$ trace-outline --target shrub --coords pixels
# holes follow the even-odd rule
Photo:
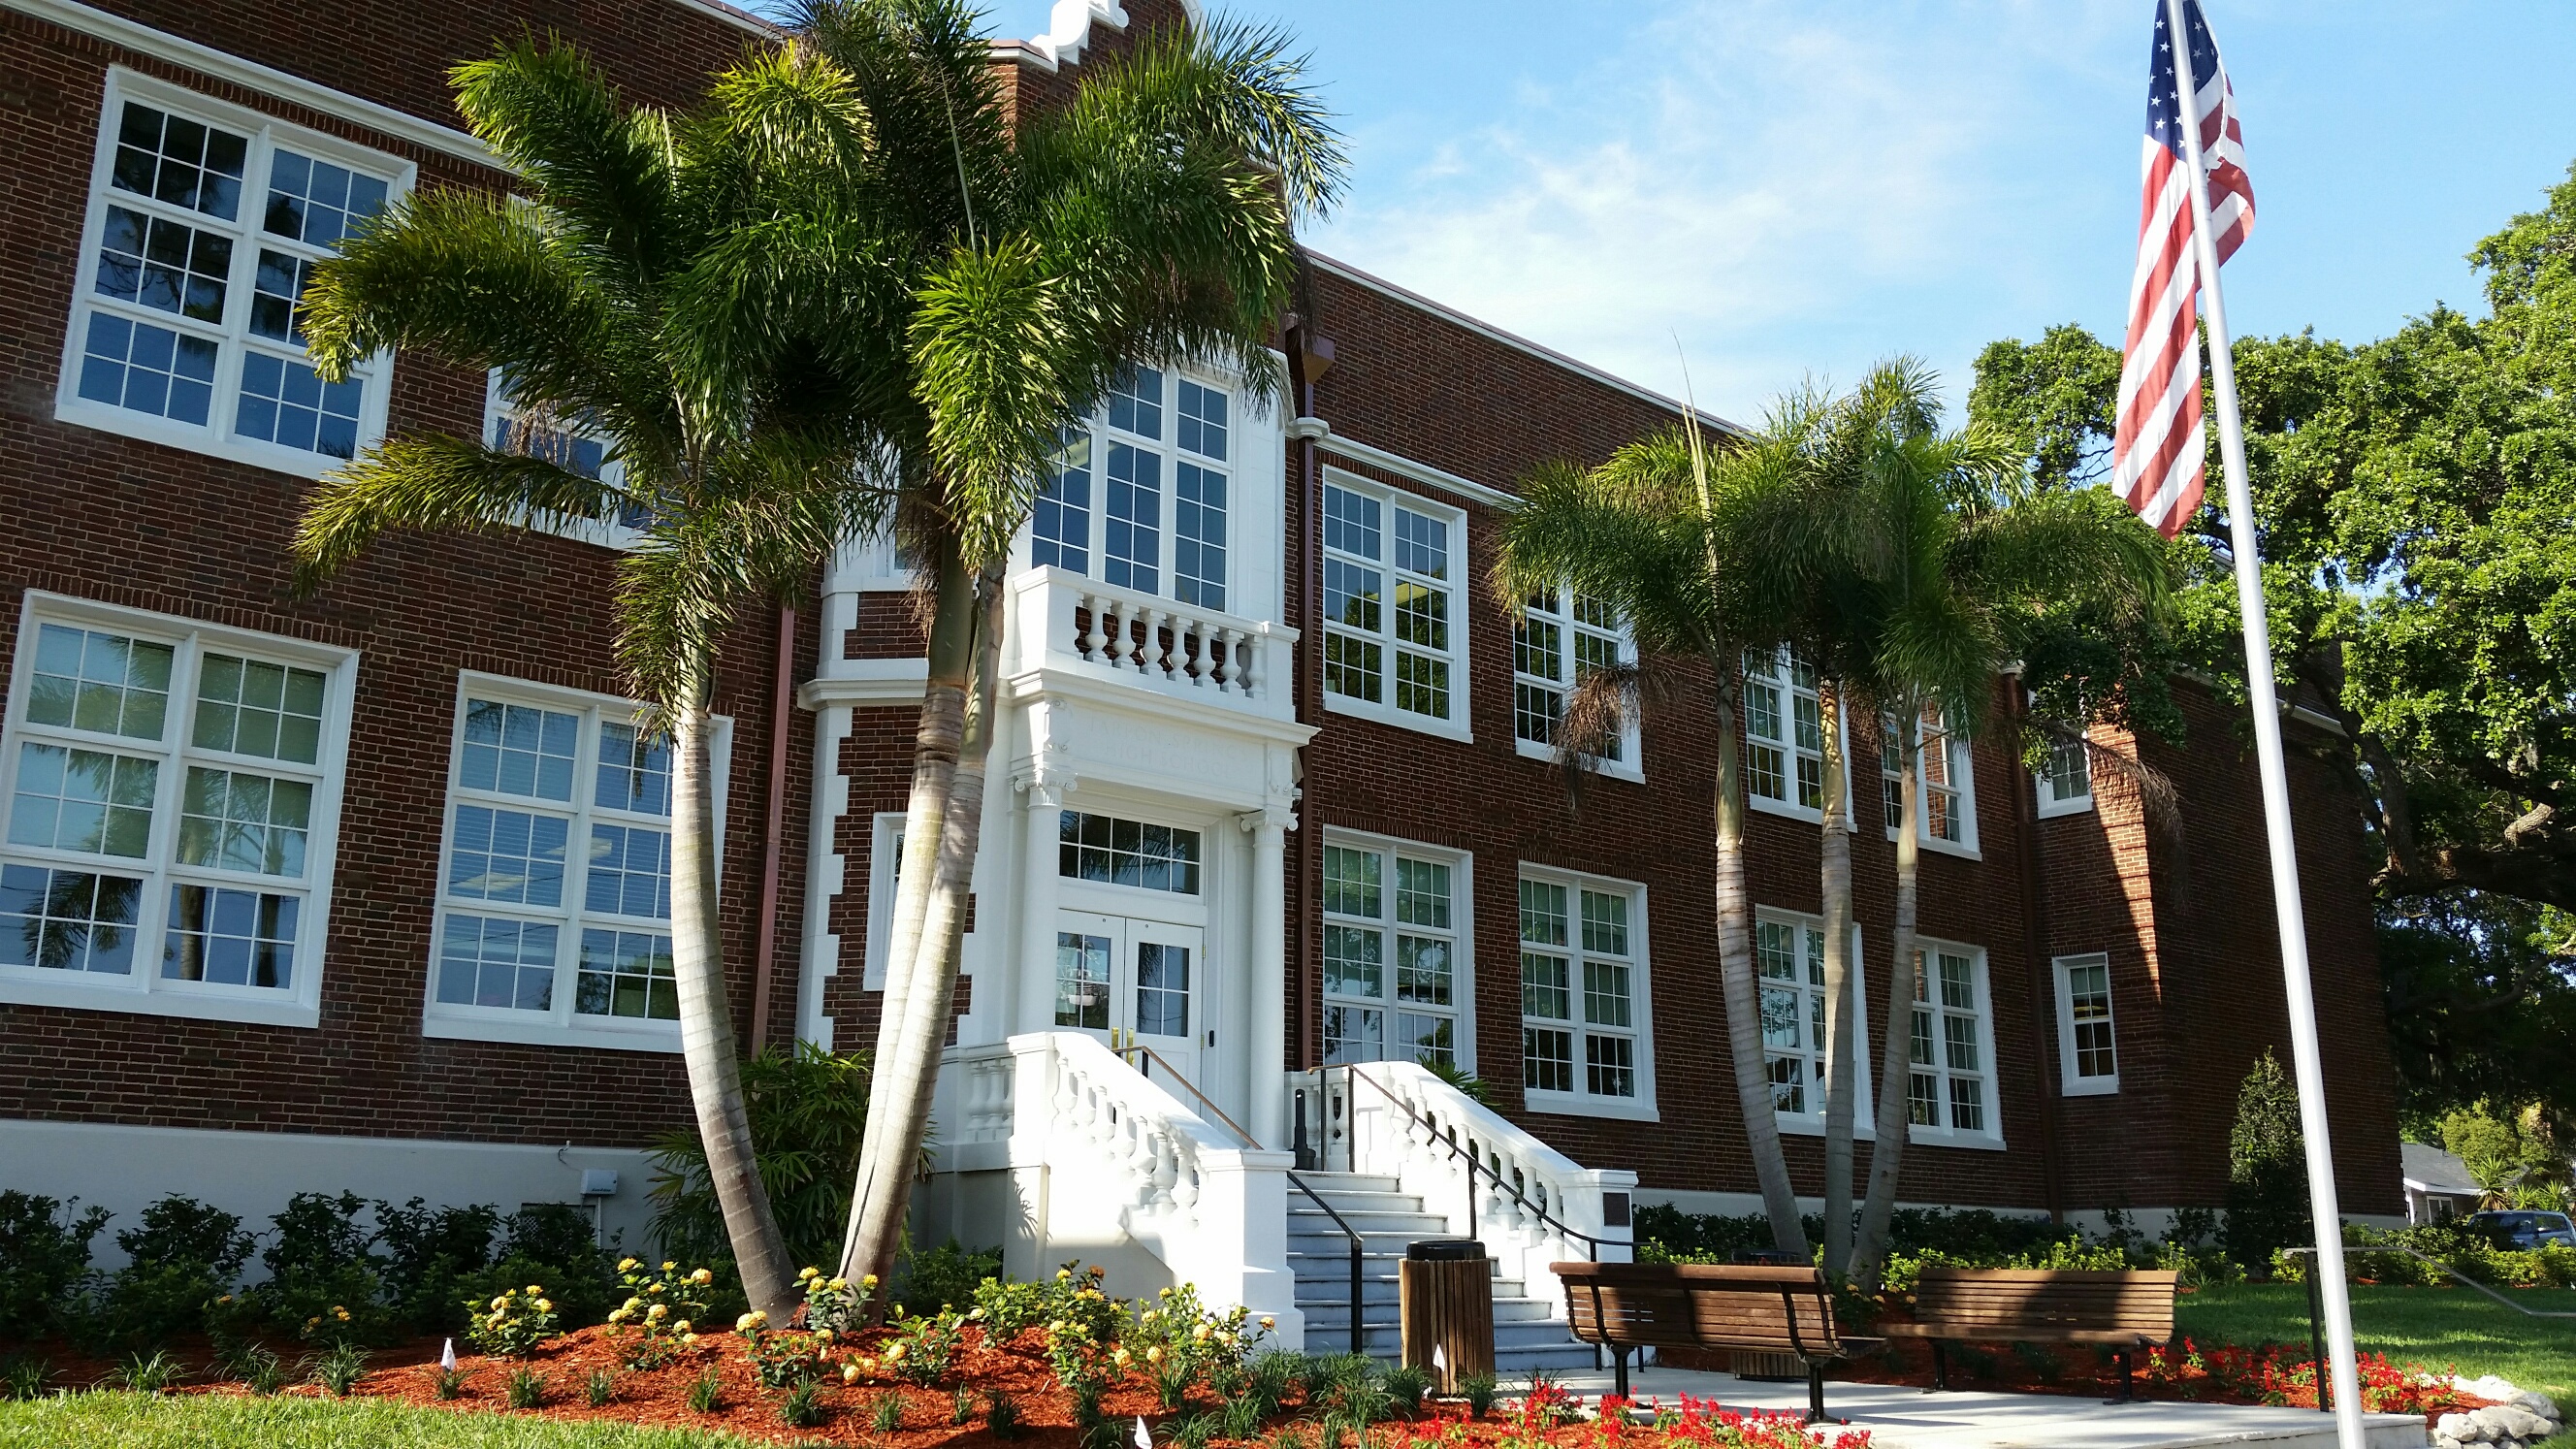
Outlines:
[[[712,1271],[702,1267],[682,1274],[675,1261],[664,1261],[658,1270],[647,1270],[639,1260],[629,1257],[617,1263],[621,1285],[628,1293],[624,1301],[606,1315],[610,1327],[627,1340],[625,1357],[629,1368],[650,1369],[664,1365],[679,1348],[696,1343],[695,1325],[707,1311]]]
[[[890,1371],[927,1388],[946,1376],[962,1335],[963,1318],[952,1308],[945,1308],[936,1313],[922,1317],[902,1316],[895,1323],[898,1339],[883,1349],[883,1360]]]
[[[91,1321],[94,1331],[112,1344],[153,1343],[206,1328],[208,1306],[231,1290],[255,1244],[237,1217],[185,1196],[173,1194],[144,1208],[138,1226],[116,1236],[131,1261],[109,1279],[103,1302]]]
[[[460,1279],[488,1267],[502,1219],[495,1208],[485,1205],[429,1208],[418,1196],[399,1207],[380,1200],[373,1205],[377,1229],[376,1244],[382,1251],[380,1268],[387,1304],[413,1331],[424,1334],[451,1333],[465,1326]]]
[[[548,1387],[548,1378],[532,1367],[523,1365],[512,1370],[505,1381],[505,1397],[510,1408],[531,1410],[543,1407]]]
[[[953,1238],[930,1251],[910,1253],[899,1274],[892,1300],[911,1316],[928,1316],[960,1304],[972,1304],[979,1284],[1000,1274],[1002,1257],[999,1248],[970,1252]]]
[[[781,1420],[792,1427],[809,1428],[820,1425],[826,1417],[826,1409],[821,1397],[820,1386],[809,1379],[794,1386],[782,1399],[778,1407]]]
[[[745,1357],[762,1387],[774,1389],[809,1383],[819,1374],[831,1337],[828,1330],[814,1332],[770,1328],[766,1313],[755,1309],[738,1317],[734,1327],[742,1339]],[[897,1356],[889,1349],[889,1360]]]
[[[741,1063],[740,1073],[759,1169],[792,1262],[838,1261],[866,1121],[870,1075],[868,1053],[834,1054],[806,1041],[789,1053],[767,1048]],[[730,1258],[730,1241],[707,1169],[703,1144],[695,1128],[678,1129],[657,1141],[651,1155],[657,1171],[649,1193],[655,1205],[653,1237],[668,1258],[714,1265],[723,1292],[716,1296],[720,1310],[740,1301],[739,1282]],[[947,1301],[964,1302],[973,1280]]]
[[[467,1329],[469,1340],[488,1355],[525,1358],[541,1343],[559,1334],[555,1304],[541,1284],[531,1283],[521,1289],[507,1290],[482,1303],[469,1305],[473,1313]]]
[[[879,1434],[890,1434],[900,1431],[902,1424],[903,1399],[900,1389],[883,1392],[874,1398],[870,1406],[870,1421],[872,1429]]]
[[[616,1253],[595,1243],[591,1221],[575,1208],[554,1204],[530,1206],[509,1217],[497,1261],[480,1270],[462,1275],[452,1286],[460,1302],[478,1305],[528,1283],[545,1283],[557,1305],[556,1314],[565,1328],[584,1327],[604,1321],[611,1307],[628,1295],[620,1290]]]
[[[1494,1375],[1486,1373],[1463,1376],[1458,1382],[1458,1389],[1472,1417],[1481,1418],[1489,1412],[1496,1396],[1498,1385]]]
[[[972,1317],[982,1323],[988,1333],[988,1341],[997,1346],[1009,1343],[1023,1331],[1046,1320],[1047,1300],[1042,1284],[1009,1281],[999,1277],[988,1277],[974,1289]]]
[[[1397,1409],[1408,1417],[1419,1413],[1425,1393],[1431,1388],[1431,1376],[1427,1369],[1412,1365],[1405,1365],[1386,1371],[1381,1381]]]
[[[460,1398],[469,1380],[468,1372],[460,1368],[452,1369],[433,1365],[427,1372],[435,1398],[449,1402]]]
[[[2314,1241],[2296,1090],[2268,1048],[2249,1072],[2240,1088],[2236,1119],[2231,1134],[2231,1170],[2227,1201],[2227,1245],[2230,1255],[2249,1271],[2268,1271],[2278,1248]]]
[[[309,1381],[324,1386],[338,1397],[348,1397],[364,1373],[369,1356],[368,1351],[352,1342],[341,1342],[334,1345],[312,1359]]]
[[[335,1196],[319,1193],[293,1194],[286,1209],[273,1217],[274,1238],[260,1257],[271,1276],[248,1294],[272,1322],[311,1342],[328,1345],[347,1343],[386,1344],[401,1337],[402,1322],[387,1300],[378,1257],[372,1252],[377,1233],[357,1221],[370,1204],[346,1192]]]
[[[12,1190],[0,1192],[0,1337],[33,1338],[65,1327],[64,1309],[88,1272],[92,1242],[111,1216],[104,1208],[78,1209],[76,1198],[65,1202]]]

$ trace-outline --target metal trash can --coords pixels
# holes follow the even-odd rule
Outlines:
[[[1463,1377],[1494,1374],[1493,1266],[1482,1244],[1474,1239],[1435,1239],[1412,1242],[1399,1269],[1399,1313],[1402,1363],[1431,1372],[1437,1392],[1454,1395]]]
[[[1805,1382],[1808,1377],[1806,1368],[1794,1353],[1740,1349],[1730,1351],[1730,1370],[1740,1379],[1759,1382]],[[1732,1254],[1731,1261],[1738,1265],[1812,1267],[1812,1260],[1804,1255],[1780,1249],[1739,1249]]]

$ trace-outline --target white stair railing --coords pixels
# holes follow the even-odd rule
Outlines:
[[[1627,1169],[1587,1169],[1415,1062],[1388,1061],[1321,1069],[1319,1085],[1327,1116],[1327,1163],[1337,1145],[1351,1171],[1397,1177],[1402,1191],[1421,1198],[1428,1212],[1447,1218],[1453,1235],[1480,1239],[1506,1276],[1520,1278],[1530,1296],[1549,1301],[1556,1317],[1566,1312],[1563,1290],[1549,1263],[1576,1260],[1629,1261],[1632,1257],[1631,1203],[1638,1176]]]

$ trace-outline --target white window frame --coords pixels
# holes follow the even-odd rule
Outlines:
[[[248,328],[261,246],[279,244],[261,226],[273,156],[279,145],[387,180],[389,206],[410,192],[418,178],[415,164],[149,77],[124,66],[110,66],[107,74],[54,411],[58,420],[211,456],[240,461],[302,477],[317,478],[343,464],[342,459],[235,433],[240,383],[246,351],[301,358],[297,345],[256,336]],[[223,323],[216,325],[98,298],[94,286],[109,205],[179,218],[186,210],[117,190],[110,183],[124,107],[128,100],[247,136],[250,142],[242,183],[240,214],[232,222],[196,213],[196,227],[230,236],[233,248]],[[219,343],[208,422],[201,426],[92,400],[79,393],[90,316],[100,312]],[[386,349],[352,369],[363,383],[355,451],[362,453],[385,436],[393,357]]]
[[[1361,476],[1344,469],[1326,466],[1322,485],[1372,499],[1380,506],[1380,557],[1367,561],[1352,553],[1319,547],[1319,557],[1376,569],[1383,578],[1378,630],[1371,633],[1324,620],[1314,621],[1325,636],[1324,650],[1335,635],[1375,644],[1381,650],[1381,698],[1371,701],[1326,689],[1321,692],[1328,710],[1462,741],[1472,741],[1470,705],[1468,522],[1465,511]],[[1395,588],[1404,582],[1440,589],[1449,594],[1448,650],[1435,651],[1397,642]],[[1398,568],[1393,551],[1394,511],[1400,508],[1444,525],[1447,536],[1447,574],[1437,579]],[[1398,708],[1396,655],[1399,649],[1447,664],[1449,709],[1445,718]],[[1319,516],[1311,525],[1321,531],[1325,521]]]
[[[1757,906],[1752,944],[1757,992],[1781,989],[1782,981],[1764,976],[1761,955],[1761,928],[1765,923],[1793,930],[1797,963],[1809,968],[1796,983],[1802,1026],[1815,1033],[1815,1011],[1823,1005],[1823,983],[1812,978],[1822,970],[1822,918],[1815,915]],[[1871,1085],[1874,1050],[1869,1030],[1869,997],[1863,965],[1862,932],[1856,920],[1851,929],[1850,957],[1855,1075],[1854,1139],[1873,1141],[1875,1121]],[[1824,1109],[1825,1072],[1830,1043],[1795,1053],[1806,1061],[1808,1111],[1794,1113],[1777,1107],[1775,1083],[1775,1120],[1784,1133],[1822,1136],[1826,1129]],[[1773,1057],[1782,1055],[1765,1037],[1766,1072]]]
[[[587,1016],[576,1012],[581,936],[585,923],[641,931],[641,918],[594,916],[586,907],[590,826],[596,821],[617,824],[649,818],[633,811],[602,818],[595,803],[600,725],[640,721],[644,711],[627,699],[490,674],[461,671],[455,695],[450,747],[444,766],[441,840],[432,887],[435,909],[427,949],[422,1032],[427,1037],[534,1045],[674,1053],[682,1049],[679,1021]],[[459,804],[483,804],[566,817],[568,838],[562,902],[554,907],[448,899],[448,888]],[[472,698],[575,714],[580,721],[573,767],[574,797],[565,803],[502,794],[467,793],[457,784],[469,702]],[[558,926],[552,1007],[546,1012],[444,1003],[437,998],[447,920],[455,913],[522,920]],[[709,745],[717,867],[721,876],[732,726],[730,717],[713,716]],[[671,931],[666,917],[659,930]]]
[[[0,1001],[301,1028],[318,1027],[336,849],[359,656],[355,651],[32,590],[23,600],[4,726],[0,733],[0,827],[14,805],[22,739],[57,742],[159,761],[150,844],[141,860],[6,844],[0,828],[0,855],[13,862],[144,876],[135,928],[135,967],[126,975],[0,966]],[[143,638],[174,647],[169,703],[158,743],[32,723],[26,716],[40,626],[47,622]],[[314,784],[302,881],[176,864],[176,839],[188,766],[194,761]],[[288,986],[284,989],[165,980],[159,965],[173,881],[274,889],[303,896]],[[203,655],[209,650],[320,671],[327,677],[317,760],[311,765],[200,750],[190,740]]]
[[[908,814],[905,810],[874,813],[871,824],[868,911],[863,981],[864,990],[884,990],[900,855]]]
[[[1396,1020],[1411,1007],[1398,996],[1398,952],[1392,938],[1402,935],[1449,938],[1451,950],[1451,1003],[1414,1011],[1419,1015],[1448,1016],[1453,1022],[1453,1053],[1458,1070],[1472,1074],[1476,1071],[1473,855],[1393,837],[1331,828],[1323,841],[1324,847],[1371,852],[1381,857],[1380,910],[1374,919],[1328,911],[1320,897],[1317,904],[1321,924],[1375,931],[1381,937],[1381,993],[1372,1003],[1355,996],[1324,996],[1324,1010],[1341,1003],[1383,1013],[1380,1048],[1390,1054],[1377,1059],[1414,1059],[1392,1055]],[[1450,874],[1450,926],[1445,930],[1399,922],[1396,912],[1400,860],[1444,867]]]
[[[1244,486],[1258,479],[1252,452],[1266,436],[1251,426],[1241,383],[1202,366],[1159,362],[1137,365],[1158,375],[1160,422],[1155,436],[1112,426],[1108,399],[1068,436],[1087,446],[1088,491],[1080,568],[1052,556],[1044,566],[1107,582],[1108,464],[1112,444],[1159,458],[1156,587],[1146,591],[1130,583],[1108,587],[1172,601],[1180,608],[1247,617],[1259,582],[1248,569],[1247,543],[1259,537],[1245,526],[1254,517]],[[1181,603],[1178,577],[1180,470],[1185,464],[1222,479],[1225,487],[1223,604]],[[1181,389],[1185,383],[1215,393],[1224,401],[1224,455],[1182,446]],[[1022,568],[1037,567],[1038,552],[1053,542],[1039,538],[1034,510],[1015,550],[1015,562]],[[1052,479],[1042,502],[1052,501]]]
[[[1955,797],[1954,817],[1961,833],[1956,841],[1935,834],[1932,829],[1931,795],[1934,788],[1927,770],[1918,775],[1916,830],[1918,843],[1926,849],[1970,859],[1981,859],[1972,741],[1963,733],[1945,726],[1936,728],[1930,718],[1939,706],[1926,706],[1926,721],[1920,728],[1920,747],[1927,759],[1933,749],[1942,749],[1953,782],[1942,787]],[[1886,824],[1887,813],[1896,809],[1902,783],[1893,717],[1881,714],[1882,744],[1880,755],[1882,789],[1880,819],[1887,841],[1896,840],[1896,827]]]
[[[1609,613],[1616,626],[1608,628],[1582,618],[1577,594],[1560,588],[1524,602],[1525,617],[1514,629],[1514,740],[1516,753],[1523,758],[1555,762],[1558,752],[1552,736],[1562,723],[1564,706],[1579,683],[1580,662],[1574,656],[1579,639],[1608,644],[1617,663],[1634,666],[1637,656],[1631,627],[1603,602],[1586,600]],[[1635,782],[1644,781],[1637,702],[1632,698],[1622,709],[1616,757],[1594,757],[1591,768],[1599,774]],[[1533,741],[1523,733],[1520,704],[1524,692],[1547,693],[1555,702],[1547,741]],[[1540,674],[1526,667],[1532,654],[1531,637],[1534,628],[1554,629],[1556,644],[1547,653],[1552,674]]]
[[[2085,813],[2094,809],[2089,746],[2086,735],[2080,731],[2074,739],[2050,735],[2047,761],[2043,768],[2033,773],[2037,818],[2048,818]],[[2082,789],[2070,794],[2057,794],[2062,762],[2070,759],[2075,763],[2072,773],[2080,778]]]
[[[501,371],[495,367],[488,374],[481,442],[498,451],[526,453],[519,430],[526,420],[505,387]],[[619,551],[633,551],[645,538],[643,530],[629,526],[617,518],[583,518],[532,526],[544,532]],[[625,462],[613,454],[613,441],[598,433],[559,419],[550,419],[533,426],[574,439],[601,444],[605,454],[598,478],[611,487],[623,486]]]
[[[1817,701],[1817,690],[1796,685],[1795,671],[1800,665],[1789,648],[1778,648],[1766,669],[1753,655],[1746,658],[1739,724],[1744,737],[1739,767],[1749,808],[1811,823],[1821,823],[1823,810],[1798,802],[1798,765],[1803,761],[1815,761],[1821,783],[1822,750],[1805,748],[1797,742],[1797,706],[1800,701]],[[1766,748],[1780,751],[1783,796],[1769,796],[1756,789],[1755,750]],[[1776,691],[1782,733],[1777,736],[1756,735],[1754,697],[1757,688]],[[1837,718],[1845,769],[1844,811],[1847,831],[1858,831],[1852,808],[1849,698]]]
[[[1533,881],[1562,887],[1567,891],[1569,939],[1564,948],[1550,948],[1541,954],[1563,953],[1568,963],[1569,1016],[1563,1019],[1519,1014],[1520,1030],[1563,1030],[1573,1037],[1573,1092],[1528,1088],[1524,1063],[1522,1092],[1526,1111],[1659,1122],[1656,1089],[1647,888],[1641,883],[1588,875],[1524,862],[1518,868],[1513,906],[1518,919],[1518,882]],[[1584,967],[1589,953],[1584,949],[1581,896],[1586,891],[1625,898],[1628,904],[1629,955],[1625,958],[1632,971],[1630,1026],[1597,1033],[1632,1040],[1636,1096],[1626,1098],[1596,1095],[1589,1090],[1587,1039],[1597,1032],[1586,1020]],[[1521,989],[1519,957],[1526,949],[1515,927],[1514,990]]]
[[[2054,980],[2062,1096],[2112,1095],[2119,1092],[2117,1012],[2110,977],[2110,961],[2107,953],[2097,952],[2055,957],[2052,962]],[[2075,971],[2099,968],[2104,973],[2103,1011],[2101,1024],[2111,1038],[2112,1069],[2107,1075],[2085,1076],[2080,1069],[2072,976]]]
[[[1929,996],[1934,1025],[1932,1041],[1936,1072],[1943,1080],[1941,1126],[1912,1123],[1909,1105],[1909,1141],[1918,1144],[2001,1150],[2005,1145],[2002,1130],[2000,1082],[1995,1049],[1995,1004],[1991,985],[1987,952],[1981,946],[1917,936],[1916,949],[1923,956],[1923,984]],[[1943,953],[1967,958],[1978,1003],[1974,1009],[1979,1066],[1974,1073],[1954,1072],[1946,1066],[1947,1037],[1943,1019],[1963,1013],[1942,1003],[1938,957]],[[1949,1126],[1954,1108],[1946,1083],[1952,1077],[1972,1075],[1981,1082],[1980,1096],[1984,1126],[1973,1132]],[[1913,1009],[1921,1010],[1924,1000],[1918,997]],[[1909,1046],[1909,1078],[1913,1073]],[[1910,1102],[1911,1080],[1906,1085]]]

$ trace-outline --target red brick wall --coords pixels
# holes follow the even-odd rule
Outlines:
[[[0,304],[0,541],[0,670],[15,650],[21,591],[38,588],[353,648],[362,652],[318,1030],[302,1031],[82,1010],[0,1005],[0,1114],[64,1120],[637,1145],[685,1119],[686,1089],[677,1055],[502,1046],[424,1038],[421,1027],[457,676],[466,669],[623,694],[612,651],[611,552],[551,537],[388,537],[315,598],[291,598],[284,550],[306,483],[286,475],[55,422],[53,405],[106,67],[113,61],[419,163],[423,184],[489,185],[495,178],[468,165],[40,23],[15,10],[0,12],[0,144],[12,159],[0,198],[0,245],[26,262]],[[149,23],[444,120],[444,67],[519,29],[532,12],[498,6],[340,6],[322,23],[282,23],[273,4],[128,6]],[[737,1018],[748,1022],[770,760],[775,617],[755,608],[728,639],[715,706],[735,719],[722,922]],[[532,23],[578,35],[638,93],[680,99],[739,46],[736,32],[677,4],[539,7]],[[480,432],[483,380],[404,356],[393,373],[392,429]],[[773,988],[772,1039],[791,1031],[809,748],[789,739],[779,985]],[[798,658],[811,659],[815,632],[808,608]]]

